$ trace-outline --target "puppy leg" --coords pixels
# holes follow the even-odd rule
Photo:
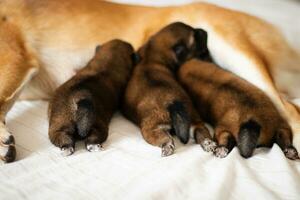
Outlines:
[[[223,158],[227,156],[233,148],[235,145],[235,140],[231,132],[226,129],[226,128],[219,126],[215,129],[215,138],[218,144],[214,152],[214,154],[216,157]]]
[[[11,162],[15,160],[16,154],[16,150],[14,144],[14,139],[13,135],[9,132],[5,125],[5,120],[6,114],[10,109],[15,101],[24,85],[31,79],[38,69],[38,64],[34,59],[26,50],[20,35],[18,31],[14,26],[9,24],[9,22],[1,22],[0,25],[0,72],[1,70],[0,77],[0,159],[6,162]]]
[[[75,125],[69,122],[69,123],[62,124],[58,126],[57,125],[55,126],[60,128],[56,129],[52,128],[54,127],[53,123],[50,123],[49,130],[49,138],[52,143],[53,144],[58,147],[62,150],[62,155],[64,156],[68,156],[74,153],[75,149],[74,150],[75,144],[75,137],[74,139],[75,132]]]
[[[257,38],[253,41],[249,40],[244,40],[244,38],[249,38],[249,35],[240,34],[227,34],[224,39],[225,34],[221,35],[211,32],[208,43],[211,54],[215,62],[226,69],[245,79],[259,88],[270,98],[280,113],[288,122],[292,129],[294,135],[295,141],[294,143],[297,148],[300,148],[300,114],[292,104],[280,96],[279,92],[274,81],[278,81],[279,75],[284,73],[278,73],[274,70],[268,70],[278,66],[282,66],[287,70],[284,61],[289,60],[282,56],[282,51],[273,51],[279,53],[268,55],[268,45],[265,44],[262,46],[254,41],[259,41]],[[286,42],[282,39],[274,41],[269,40],[271,46],[276,46],[280,49],[289,49]],[[253,33],[253,29],[248,29],[249,33]],[[292,87],[289,83],[288,87]],[[257,51],[260,49],[264,51]],[[264,34],[260,35],[264,37]],[[241,71],[241,66],[243,67]],[[243,43],[243,45],[239,44]]]
[[[143,137],[149,144],[163,148],[162,149],[162,157],[168,156],[173,154],[175,149],[175,147],[173,139],[171,135],[170,134],[171,127],[170,122],[166,117],[162,117],[155,115],[151,116],[153,117],[147,117],[145,120],[144,118],[141,124],[141,130]]]
[[[108,136],[108,125],[106,125],[99,119],[95,121],[97,122],[96,123],[92,128],[88,136],[85,141],[86,149],[91,152],[95,152],[98,151],[103,150],[102,143],[106,141]]]
[[[292,144],[292,134],[290,130],[291,129],[280,129],[278,130],[277,130],[275,138],[276,143],[277,143],[284,153],[286,157],[292,160],[300,159],[298,153],[296,149]]]
[[[205,126],[203,122],[199,122],[193,125],[192,126],[194,130],[193,131],[193,135],[197,144],[200,144],[204,151],[209,152],[214,152],[217,146],[217,145],[213,140],[208,130]]]

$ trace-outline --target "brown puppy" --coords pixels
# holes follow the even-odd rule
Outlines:
[[[215,151],[215,155],[219,157],[225,157],[231,150],[236,142],[241,155],[246,158],[250,157],[257,146],[271,146],[274,141],[278,144],[283,151],[286,157],[290,159],[299,159],[296,149],[292,145],[292,132],[290,127],[287,122],[283,119],[269,98],[260,90],[251,84],[227,71],[226,71],[211,63],[194,59],[192,59],[181,66],[178,72],[179,79],[193,99],[201,116],[215,127],[215,137],[219,145]]]
[[[133,47],[129,43],[118,40],[113,40],[106,43],[101,47],[97,47],[95,55],[85,68],[81,70],[72,78],[57,89],[53,98],[49,106],[49,138],[54,145],[62,149],[65,155],[69,155],[73,153],[76,139],[85,139],[86,147],[88,151],[97,151],[101,149],[101,144],[107,139],[108,133],[108,126],[113,114],[116,110],[118,105],[120,96],[124,89],[130,76],[133,67],[134,51]]]
[[[139,50],[141,61],[135,68],[131,79],[128,84],[125,94],[125,99],[123,107],[124,115],[140,126],[143,137],[149,143],[162,148],[162,156],[167,156],[172,154],[175,148],[173,140],[171,136],[171,132],[175,134],[184,143],[188,143],[190,123],[195,126],[196,142],[200,144],[207,151],[212,151],[216,145],[211,139],[209,132],[196,112],[189,97],[175,79],[176,70],[180,64],[190,57],[195,56],[197,52],[204,55],[207,51],[206,45],[202,45],[203,37],[207,37],[206,32],[200,29],[194,29],[187,25],[177,22],[167,26],[150,38],[148,42]]]

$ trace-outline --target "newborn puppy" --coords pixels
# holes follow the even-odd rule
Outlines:
[[[187,59],[207,51],[206,46],[200,43],[207,35],[202,29],[195,29],[182,23],[177,22],[167,26],[150,38],[148,42],[139,50],[140,62],[135,68],[132,77],[127,86],[123,108],[124,115],[135,123],[140,126],[143,137],[148,143],[162,148],[162,156],[168,156],[173,154],[175,146],[171,134],[175,134],[179,138],[182,143],[187,143],[189,139],[189,132],[190,124],[195,126],[195,134],[196,142],[200,144],[207,151],[212,151],[216,145],[212,140],[207,129],[195,110],[189,97],[175,79],[176,71],[181,64]]]
[[[269,98],[260,90],[246,81],[229,72],[224,70],[213,64],[208,62],[192,59],[181,66],[178,72],[179,81],[183,84],[194,101],[197,108],[203,118],[215,127],[215,135],[218,145],[215,151],[216,157],[225,157],[229,153],[236,143],[240,153],[243,157],[247,158],[251,156],[255,148],[261,146],[266,146],[270,147],[275,141],[283,151],[286,157],[290,159],[299,159],[296,149],[292,145],[292,135],[291,128],[281,116]]]
[[[120,97],[125,88],[133,67],[134,49],[130,44],[119,40],[112,40],[97,48],[94,56],[87,66],[81,70],[73,77],[56,90],[55,94],[49,106],[49,138],[54,145],[62,149],[64,155],[69,155],[73,153],[76,139],[85,139],[86,147],[88,151],[98,151],[102,148],[101,144],[107,139],[108,133],[108,126],[111,119],[118,106]]]

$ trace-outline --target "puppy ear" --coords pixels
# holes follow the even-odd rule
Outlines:
[[[133,65],[134,65],[138,64],[140,60],[140,56],[136,53],[133,53],[131,56],[132,61]]]
[[[101,48],[101,45],[97,45],[95,50],[96,54]]]
[[[194,36],[195,40],[198,50],[199,51],[203,52],[203,53],[208,51],[207,45],[208,35],[206,31],[202,29],[194,29]]]

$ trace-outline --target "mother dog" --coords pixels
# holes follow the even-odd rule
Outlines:
[[[268,23],[249,15],[205,3],[200,3],[174,7],[159,8],[123,5],[116,4],[103,1],[89,0],[22,0],[0,0],[0,127],[0,158],[7,163],[15,159],[16,151],[14,145],[14,138],[5,126],[5,116],[24,87],[25,88],[21,95],[22,99],[48,99],[59,85],[69,78],[79,69],[84,66],[92,56],[96,45],[107,41],[113,38],[119,38],[130,42],[136,47],[140,46],[151,35],[167,24],[176,21],[181,21],[194,27],[206,29],[209,35],[208,46],[215,61],[223,67],[237,74],[262,89],[272,100],[280,112],[289,122],[295,135],[296,146],[300,147],[300,118],[299,109],[288,100],[279,95],[282,91],[289,97],[300,97],[300,56],[290,48],[286,41],[276,29]],[[287,77],[289,82],[282,78]]]

